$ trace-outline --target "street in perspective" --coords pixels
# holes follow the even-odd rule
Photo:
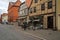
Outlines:
[[[0,40],[60,40],[60,0],[0,0]]]

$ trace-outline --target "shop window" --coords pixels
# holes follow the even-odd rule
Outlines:
[[[48,9],[52,8],[52,1],[49,1],[48,4]]]
[[[43,25],[43,15],[40,15],[39,17],[40,21],[41,22],[39,23]]]

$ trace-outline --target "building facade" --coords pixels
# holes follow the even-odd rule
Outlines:
[[[21,3],[20,0],[15,1],[17,2],[9,2],[8,11],[8,16],[9,22],[13,22],[17,20],[16,19],[18,18],[18,13],[19,7]]]
[[[36,25],[41,25],[39,24],[43,25],[43,28],[56,29],[57,28],[56,25],[56,17],[55,16],[56,12],[55,8],[56,10],[56,0],[32,0],[29,8],[29,15],[28,15],[30,20],[36,23]],[[29,5],[29,4],[28,3],[28,5]]]
[[[60,29],[60,6],[59,3],[60,5],[60,0],[56,0],[56,26],[59,31]]]
[[[27,21],[28,9],[24,1],[20,6],[19,13],[18,21],[20,25],[21,24],[25,21]]]

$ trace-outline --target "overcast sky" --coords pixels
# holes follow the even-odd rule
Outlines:
[[[8,7],[8,3],[12,1],[15,2],[17,0],[0,0],[0,14],[3,14],[1,13],[7,12]],[[21,2],[24,2],[26,0],[21,0]]]

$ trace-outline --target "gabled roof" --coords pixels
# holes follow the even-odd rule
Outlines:
[[[14,2],[9,2],[9,6],[8,9],[9,9],[16,3]]]
[[[20,4],[20,6],[26,3],[24,2]]]
[[[32,3],[33,0],[26,0],[25,2],[28,8],[29,8]]]
[[[8,11],[11,7],[16,6],[18,6],[16,7],[20,6],[21,2],[22,1],[18,0],[15,2],[9,2],[9,4]]]
[[[7,13],[3,13],[3,14],[0,15],[2,16],[7,16],[8,14]]]
[[[17,0],[14,5],[15,6],[20,6],[21,2],[20,0]]]

